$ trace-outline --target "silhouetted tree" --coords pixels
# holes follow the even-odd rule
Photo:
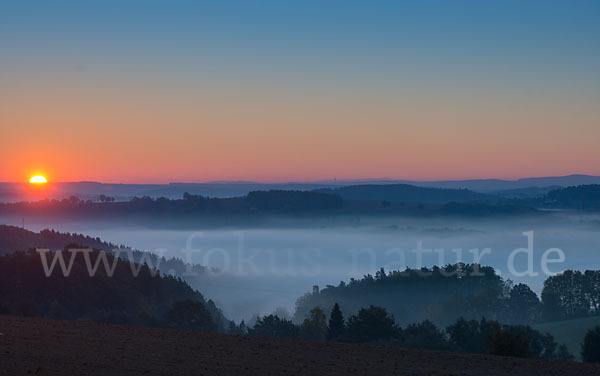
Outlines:
[[[536,321],[541,315],[542,309],[542,305],[537,296],[527,285],[520,283],[513,287],[510,291],[510,295],[507,304],[508,311],[505,316],[510,322],[517,323],[531,323]]]
[[[304,320],[300,327],[300,337],[304,339],[319,340],[324,340],[326,336],[327,330],[327,325],[326,316],[321,308],[315,307],[310,312],[310,317]]]
[[[265,316],[261,319],[259,318],[253,328],[248,330],[248,335],[282,338],[298,338],[299,334],[299,329],[291,320],[282,319],[275,315],[271,314],[272,315]]]
[[[347,331],[348,339],[355,342],[369,342],[377,340],[390,338],[397,334],[397,329],[394,318],[388,314],[385,308],[373,306],[372,305],[368,308],[360,309],[356,315],[352,316],[348,319]]]
[[[542,299],[545,317],[552,320],[574,318],[585,316],[595,313],[593,309],[596,293],[593,292],[591,288],[586,286],[593,286],[595,282],[587,282],[591,279],[597,277],[592,273],[583,274],[579,271],[568,270],[560,274],[548,278],[544,283],[544,287],[542,293]]]
[[[505,355],[512,355],[504,347],[511,341],[515,341],[517,348],[520,342],[515,338],[525,338],[527,345],[528,356],[536,358],[570,360],[572,356],[564,345],[558,346],[553,337],[547,333],[544,334],[528,326],[522,325],[501,325],[496,321],[483,319],[478,322],[474,320],[468,321],[461,318],[445,329],[449,340],[458,350],[473,353],[479,353],[490,352]]]
[[[592,314],[596,314],[600,313],[600,270],[586,270],[584,273],[584,282],[583,291],[585,298],[590,304],[592,310]]]
[[[238,326],[236,325],[234,321],[230,321],[229,326],[228,333],[230,334],[239,335],[243,335],[247,334],[247,329],[243,319]]]
[[[503,330],[497,329],[489,344],[488,353],[496,355],[519,357],[529,357],[529,344],[527,338],[522,334],[507,330]]]
[[[329,323],[327,330],[327,340],[334,340],[340,338],[344,334],[345,328],[345,322],[339,304],[335,303],[332,310],[330,314]]]
[[[443,350],[450,349],[450,345],[446,338],[445,334],[440,330],[429,320],[426,320],[417,324],[410,324],[404,330],[399,329],[400,345],[404,347],[419,348]]]
[[[453,324],[447,327],[446,330],[450,342],[454,344],[458,350],[473,353],[481,353],[485,352],[487,345],[496,331],[501,325],[494,321],[490,321],[483,319],[479,322],[476,320],[466,320],[461,317]]]
[[[581,349],[581,356],[583,361],[585,362],[600,363],[600,326],[597,326],[586,333]]]
[[[574,361],[575,359],[573,355],[569,351],[566,345],[565,344],[561,344],[557,349],[555,358],[558,360],[569,361]]]

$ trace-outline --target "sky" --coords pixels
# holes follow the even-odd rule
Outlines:
[[[152,1],[55,1],[1,0],[0,11],[0,181],[25,181],[38,172],[52,181],[92,181],[134,183],[198,182],[221,180],[284,181],[375,178],[426,180],[483,178],[514,178],[582,173],[600,175],[600,1],[461,1],[326,1],[188,1],[178,0]]]

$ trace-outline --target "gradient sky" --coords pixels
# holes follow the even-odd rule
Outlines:
[[[54,181],[150,182],[232,180],[284,181],[383,177],[421,180],[562,175],[574,173],[600,174],[600,1],[431,1],[423,0],[407,1],[47,1],[0,1],[0,181],[24,181],[38,171]]]

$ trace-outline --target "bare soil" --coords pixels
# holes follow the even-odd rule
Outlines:
[[[600,366],[570,362],[549,361],[398,348],[366,345],[250,337],[111,325],[79,321],[66,321],[6,316],[0,316],[0,374],[15,375],[265,375],[433,375],[600,375]]]

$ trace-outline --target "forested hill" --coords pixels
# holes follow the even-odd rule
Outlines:
[[[131,249],[123,245],[116,245],[97,238],[75,233],[64,233],[46,229],[37,233],[14,226],[0,225],[0,255],[12,254],[17,251],[26,251],[37,248],[46,248],[52,250],[62,250],[66,248],[89,248],[106,251],[111,254],[116,248],[125,251],[120,254],[121,259],[128,260],[130,256],[137,262],[146,263],[159,269],[162,274],[169,274],[182,277],[196,288],[200,286],[199,281],[194,280],[194,276],[202,277],[206,274],[207,268],[199,264],[190,265],[177,258],[166,259],[155,254]]]
[[[500,276],[496,274],[493,268],[476,265],[457,264],[429,269],[423,269],[387,272],[382,269],[374,275],[367,275],[361,279],[351,279],[349,283],[342,282],[337,286],[330,286],[299,298],[296,304],[296,313],[297,319],[304,317],[314,307],[322,307],[327,311],[333,307],[334,303],[338,303],[346,314],[353,314],[361,308],[371,304],[384,307],[393,315],[398,323],[407,324],[428,319],[439,325],[446,325],[460,317],[471,319],[478,319],[482,317],[497,319],[503,322],[513,322],[506,317],[498,317],[500,300],[504,293],[504,282]]]
[[[63,233],[52,230],[44,229],[38,233],[26,230],[18,227],[5,225],[0,225],[0,254],[11,253],[17,251],[26,251],[32,248],[47,248],[53,250],[61,250],[66,246],[70,244],[75,244],[91,248],[110,251],[120,246],[103,241],[101,239],[74,233]]]
[[[27,252],[17,252],[0,256],[0,314],[18,314],[63,319],[82,319],[96,321],[137,325],[174,327],[184,329],[194,329],[189,327],[194,320],[201,326],[203,330],[224,332],[229,326],[229,322],[211,300],[206,301],[201,293],[193,289],[180,278],[164,275],[144,264],[131,263],[122,259],[116,259],[110,254],[101,254],[96,250],[88,254],[89,260],[81,253],[76,253],[74,259],[70,253],[64,253],[66,271],[59,262],[51,262],[56,255],[52,252],[42,256],[32,250]],[[46,257],[46,265],[42,262],[42,257]],[[106,257],[106,262],[102,262],[102,256]]]
[[[526,207],[530,207],[550,209],[559,209],[589,211],[600,211],[600,184],[590,184],[553,189],[536,197],[507,199],[500,201],[505,204]]]
[[[337,286],[327,286],[321,290],[305,294],[296,303],[296,320],[302,320],[313,307],[321,307],[326,311],[331,310],[334,304],[338,303],[346,314],[353,314],[360,309],[371,304],[383,307],[393,314],[397,322],[404,324],[428,319],[439,325],[445,325],[459,318],[476,319],[483,317],[513,324],[529,324],[546,321],[572,319],[600,314],[600,271],[569,271],[550,277],[545,281],[541,299],[525,284],[514,285],[509,281],[505,281],[490,267],[464,264],[446,265],[448,266],[386,272],[382,269],[374,275],[367,275],[360,279],[351,279],[349,283],[342,282]]]
[[[593,185],[583,185],[558,189],[548,192],[543,199],[544,206],[552,208],[566,208],[584,210],[600,210],[600,185],[595,184]]]
[[[406,184],[369,184],[367,185],[357,185],[334,188],[319,189],[317,192],[336,194],[347,200],[369,200],[399,202],[406,202],[440,204],[452,202],[470,202],[494,199],[496,197],[464,189],[428,188],[415,186]]]
[[[196,288],[202,285],[201,281],[206,274],[206,268],[201,265],[189,265],[178,259],[166,259],[151,253],[134,250],[95,238],[75,233],[63,233],[53,230],[43,230],[38,233],[13,226],[0,225],[0,253],[1,267],[12,271],[0,277],[6,277],[24,269],[28,272],[34,270],[38,273],[26,278],[14,275],[22,283],[18,285],[28,291],[25,296],[35,297],[37,293],[50,295],[60,293],[52,290],[70,286],[78,286],[79,294],[87,291],[85,299],[92,299],[94,303],[85,303],[83,310],[75,305],[61,308],[56,314],[48,314],[47,310],[53,308],[49,304],[63,306],[70,303],[68,293],[64,301],[53,302],[43,298],[33,305],[36,315],[60,318],[89,317],[96,320],[123,321],[144,324],[157,322],[158,317],[150,316],[150,321],[138,318],[137,314],[147,315],[145,306],[155,315],[164,313],[165,308],[178,299],[205,300],[200,293],[191,289],[186,283],[192,284]],[[127,251],[120,255],[121,261],[117,270],[130,270],[129,256],[135,261],[137,266],[147,263],[152,268],[158,268],[158,274],[151,280],[143,278],[150,270],[145,264],[140,277],[136,278],[126,275],[117,276],[107,279],[106,273],[99,273],[93,278],[83,278],[85,266],[83,256],[79,254],[75,259],[74,270],[79,270],[80,276],[74,278],[70,277],[62,282],[60,277],[44,278],[40,256],[31,251],[35,248],[47,248],[51,250],[62,250],[66,248],[89,248],[106,251],[109,255],[116,248]],[[0,293],[0,304],[11,305],[11,312],[18,312],[20,303],[7,286],[14,286],[15,280],[0,282],[7,289],[4,301]],[[211,300],[205,302],[219,330],[224,331],[229,322]],[[158,288],[158,295],[161,290],[174,288],[168,300],[156,301],[158,296],[144,293],[143,281],[150,281],[152,285]],[[99,295],[114,294],[116,301],[107,300],[107,306],[102,306],[103,302],[92,297],[98,288],[106,290]],[[133,289],[130,302],[132,306],[126,304],[127,296],[121,291],[111,291],[118,287],[113,284],[118,283],[125,288],[130,285]],[[98,313],[86,311],[90,304],[98,304]],[[179,278],[175,279],[166,275],[186,276],[186,272],[190,273],[185,282]],[[28,263],[28,268],[17,269],[15,263]],[[92,265],[96,260],[96,256],[91,256]],[[104,272],[102,263],[99,270]],[[22,258],[23,254],[29,257]],[[49,283],[45,288],[44,283]]]

